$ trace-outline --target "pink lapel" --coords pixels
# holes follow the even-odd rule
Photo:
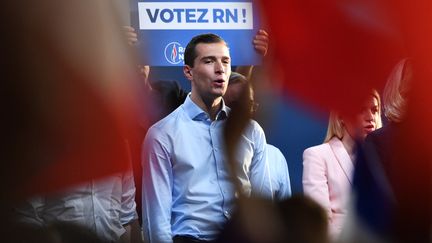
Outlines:
[[[352,161],[343,144],[338,138],[334,137],[329,142],[329,144],[338,162],[345,174],[351,185],[352,183],[352,178],[354,166]]]

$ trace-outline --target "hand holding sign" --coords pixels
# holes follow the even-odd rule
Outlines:
[[[123,26],[123,31],[124,29],[125,36],[128,42],[128,44],[132,46],[137,44],[138,40],[138,36],[133,27],[129,26]]]
[[[268,47],[269,37],[268,33],[264,30],[260,29],[255,37],[254,36],[253,42],[255,50],[261,55],[264,56],[267,54]]]

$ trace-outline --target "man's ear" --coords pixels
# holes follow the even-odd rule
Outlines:
[[[192,68],[190,66],[186,65],[184,65],[183,70],[184,74],[188,80],[192,81],[193,74],[192,73]]]

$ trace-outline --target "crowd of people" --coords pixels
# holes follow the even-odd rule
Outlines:
[[[141,93],[147,102],[145,118],[138,116],[138,135],[122,138],[128,154],[127,170],[99,178],[94,178],[49,195],[33,195],[13,205],[11,241],[54,242],[170,242],[178,243],[207,242],[322,242],[351,241],[355,233],[348,225],[353,184],[360,180],[356,170],[357,164],[378,164],[383,180],[374,178],[382,188],[387,204],[382,207],[392,215],[398,204],[397,192],[399,176],[392,168],[392,138],[405,117],[412,76],[411,59],[402,59],[391,74],[383,92],[383,105],[378,91],[372,90],[366,95],[362,107],[353,107],[354,113],[348,114],[335,110],[330,112],[327,134],[322,144],[308,148],[303,153],[303,195],[292,195],[290,177],[286,159],[280,150],[267,142],[264,130],[253,118],[258,106],[254,98],[253,85],[250,81],[252,66],[239,68],[232,72],[229,44],[220,36],[208,33],[192,37],[185,50],[183,74],[191,82],[191,92],[184,90],[177,81],[148,82],[150,67],[143,65],[135,67],[139,73]],[[261,29],[252,41],[256,51],[265,57],[268,49],[269,34]],[[387,218],[381,226],[385,228],[384,234],[375,240],[382,242],[398,241],[393,236],[400,224],[392,225]],[[123,27],[127,41],[132,48],[139,38],[132,27]],[[382,107],[389,124],[383,126],[381,119]],[[19,236],[25,230],[29,235]]]

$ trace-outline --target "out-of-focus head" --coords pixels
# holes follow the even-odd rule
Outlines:
[[[245,76],[241,74],[236,72],[232,72],[229,79],[229,84],[226,92],[223,97],[226,105],[230,107],[234,107],[240,102],[243,97],[248,97],[248,99],[244,101],[249,103],[250,107],[252,113],[256,111],[258,105],[255,101],[254,96],[254,92],[252,84],[249,82]],[[248,92],[245,96],[243,92]]]
[[[12,1],[3,2],[0,15],[3,33],[9,33],[2,38],[1,72],[3,86],[0,90],[9,95],[1,95],[5,120],[3,134],[11,139],[3,145],[3,160],[9,162],[3,164],[0,174],[0,194],[2,205],[37,194],[45,194],[67,190],[70,186],[126,170],[128,155],[125,151],[125,138],[136,132],[135,124],[138,111],[142,110],[139,87],[136,83],[135,60],[121,30],[121,18],[119,9],[111,2],[101,0],[89,1],[65,1],[43,0],[23,8],[22,4]],[[134,142],[130,139],[131,147],[135,146]]]
[[[236,72],[232,72],[229,78],[229,81],[227,90],[224,96],[223,96],[226,106],[232,106],[236,100],[237,101],[240,97],[243,90],[243,89],[247,87],[248,82],[245,76],[241,74]]]
[[[285,242],[289,243],[293,242],[324,243],[330,242],[328,228],[328,218],[326,210],[321,205],[311,198],[307,196],[297,195],[293,195],[292,197],[276,204],[279,210],[279,214],[282,220],[285,232],[283,241],[278,242]]]
[[[327,142],[334,137],[342,139],[346,133],[355,139],[363,139],[371,132],[377,129],[382,127],[381,114],[381,104],[380,97],[376,90],[373,90],[370,95],[366,99],[358,113],[353,116],[345,116],[341,115],[336,112],[331,112],[329,122],[327,133],[324,141]]]
[[[410,87],[412,76],[412,62],[408,59],[404,59],[398,62],[390,74],[384,89],[383,96],[383,107],[385,116],[392,122],[400,122],[403,120],[406,110],[407,97]]]

